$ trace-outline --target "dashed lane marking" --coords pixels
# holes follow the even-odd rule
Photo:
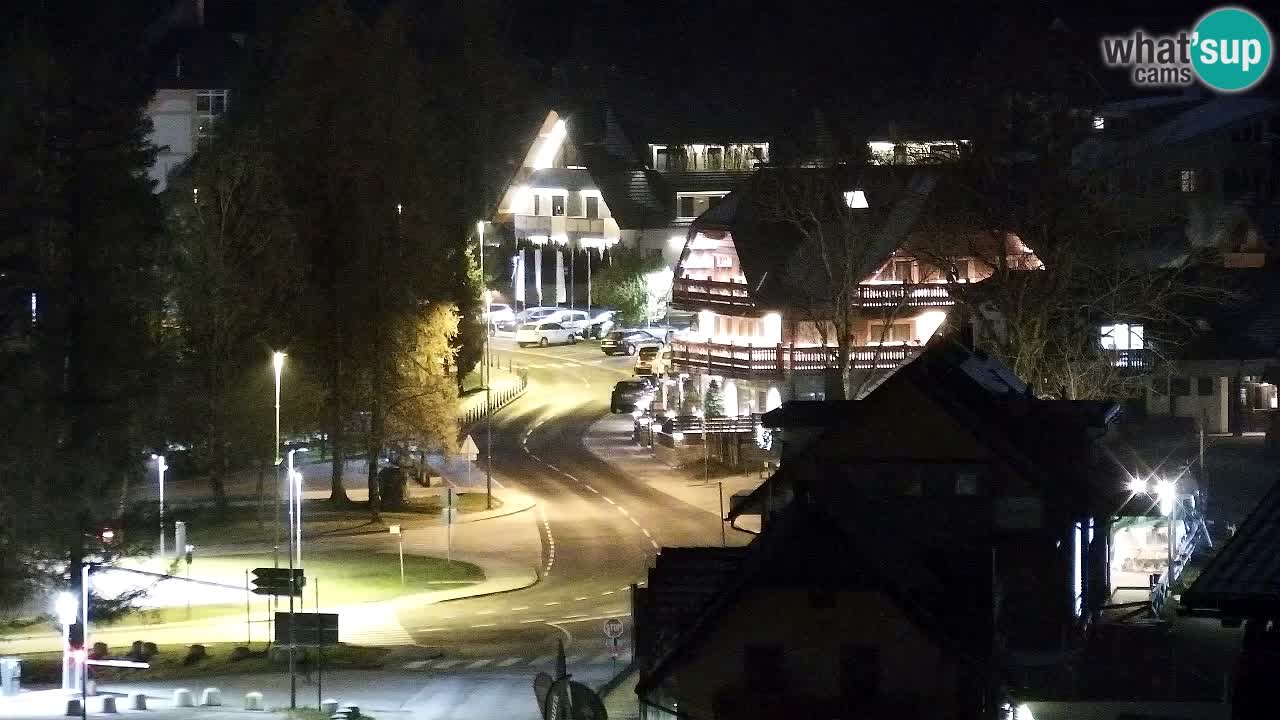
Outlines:
[[[496,667],[508,667],[517,663],[524,658],[515,657],[511,657],[513,658],[508,658],[496,663]]]
[[[448,669],[463,662],[461,659],[450,659],[439,662],[434,665],[434,669]]]
[[[471,670],[481,668],[494,662],[492,658],[485,659],[477,660],[467,665],[465,669]]]
[[[475,629],[491,627],[495,627],[497,623],[487,623],[483,624],[476,624],[471,626],[471,628]]]

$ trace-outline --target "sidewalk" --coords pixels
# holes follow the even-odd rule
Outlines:
[[[583,438],[584,446],[600,460],[629,476],[680,501],[715,515],[720,515],[720,495],[717,483],[723,482],[725,513],[729,510],[730,498],[737,493],[750,492],[762,483],[763,479],[754,471],[713,479],[709,485],[688,476],[685,472],[655,460],[650,449],[636,444],[632,439],[633,420],[629,414],[608,415],[594,423]],[[738,524],[745,529],[756,530],[758,525],[753,518],[747,518]]]

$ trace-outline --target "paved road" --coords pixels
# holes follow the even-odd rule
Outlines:
[[[605,618],[630,616],[630,584],[643,581],[654,554],[663,546],[719,543],[719,527],[702,511],[623,475],[585,450],[581,441],[592,423],[607,412],[612,384],[630,375],[631,358],[606,358],[594,343],[523,350],[501,337],[492,343],[497,359],[528,369],[531,384],[524,396],[495,416],[493,431],[493,471],[500,484],[534,497],[542,547],[538,582],[525,590],[424,605],[403,602],[378,606],[393,614],[412,645],[400,648],[395,661],[384,671],[366,676],[349,676],[343,700],[359,699],[366,707],[433,718],[536,717],[529,684],[534,673],[549,668],[557,639],[567,643],[570,671],[587,682],[603,682],[616,668],[600,628]],[[504,529],[499,521],[475,523],[469,532],[491,528],[490,542],[502,545]],[[484,431],[474,433],[483,454]],[[240,680],[226,679],[228,687],[240,686]],[[279,687],[255,687],[271,694]]]

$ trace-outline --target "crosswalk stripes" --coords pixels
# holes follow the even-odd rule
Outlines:
[[[460,658],[407,661],[399,667],[403,670],[447,670],[455,668],[459,670],[476,670],[521,667],[548,667],[555,661],[555,655],[546,654],[531,658],[514,656],[502,658],[496,657],[473,659]],[[568,655],[566,662],[570,667],[583,664],[598,665],[615,662],[611,653],[606,651],[595,655],[585,654]],[[624,655],[615,660],[619,663],[626,663],[629,659]]]

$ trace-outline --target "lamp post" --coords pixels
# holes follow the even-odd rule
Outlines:
[[[273,456],[273,467],[276,473],[276,492],[274,520],[273,566],[279,568],[278,553],[280,542],[280,492],[278,472],[278,468],[282,461],[280,454],[280,418],[281,396],[281,376],[286,354],[277,350],[272,357],[274,376],[274,433]]]
[[[707,423],[704,409],[697,409],[694,414],[701,420],[702,432],[702,442],[704,446],[704,485],[709,485],[709,446],[707,430]]]
[[[492,426],[491,388],[489,346],[489,334],[487,326],[483,341],[483,357],[482,380],[484,384],[485,394],[486,457],[486,510],[492,510],[492,477],[491,468]],[[477,229],[479,241],[479,261],[482,286],[485,286],[482,295],[485,313],[489,310],[487,284],[484,278],[484,228],[486,221],[477,221]]]
[[[74,678],[75,668],[71,661],[71,656],[69,644],[71,624],[75,623],[78,610],[78,604],[74,595],[69,592],[60,592],[55,599],[54,609],[62,628],[62,690],[71,690],[74,686]]]
[[[164,455],[152,454],[152,459],[156,461],[158,474],[159,496],[159,512],[160,540],[159,553],[163,563],[166,559],[166,547],[165,506],[165,473],[168,468]]]

